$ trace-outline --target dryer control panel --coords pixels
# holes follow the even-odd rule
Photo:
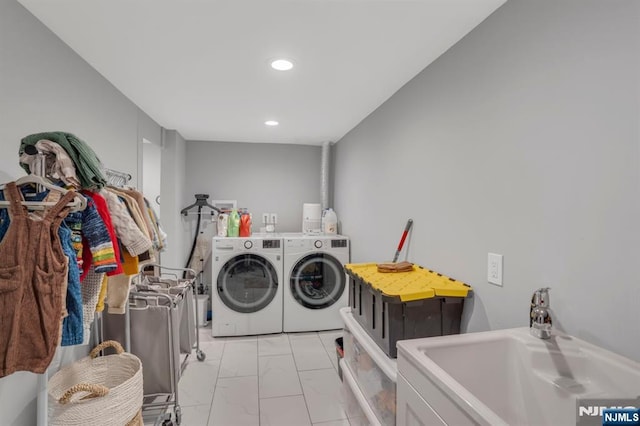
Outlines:
[[[344,248],[348,247],[348,240],[344,239],[332,239],[331,242],[331,247],[334,248]]]

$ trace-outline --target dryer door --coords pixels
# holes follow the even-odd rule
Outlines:
[[[254,313],[266,307],[276,296],[278,284],[278,278],[276,270],[269,260],[261,256],[253,254],[243,254],[234,257],[224,264],[217,277],[217,289],[219,298],[226,306],[234,311],[244,313]]]
[[[291,293],[293,297],[298,303],[307,308],[314,309],[321,309],[329,307],[339,300],[345,290],[346,283],[346,279],[342,264],[334,257],[330,255],[322,253],[312,253],[300,259],[294,266],[291,273],[290,284]]]

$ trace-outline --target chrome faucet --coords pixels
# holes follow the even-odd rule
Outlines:
[[[549,299],[549,292],[550,288],[541,288],[535,291],[532,297],[530,311],[530,334],[541,339],[549,339],[551,336],[552,320],[549,309],[550,302]]]

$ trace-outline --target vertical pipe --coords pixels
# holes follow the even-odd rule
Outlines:
[[[37,374],[37,426],[47,426],[48,422],[48,388],[47,390],[48,382],[48,369],[42,374]]]
[[[321,209],[323,210],[329,208],[329,172],[330,150],[330,143],[331,142],[327,141],[322,144],[321,169]]]

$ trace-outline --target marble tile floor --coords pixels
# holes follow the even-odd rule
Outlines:
[[[334,340],[342,335],[342,330],[301,333],[285,333],[256,336],[213,338],[210,333],[210,327],[204,327],[200,330],[200,347],[207,354],[204,362],[197,361],[194,351],[179,382],[178,399],[182,413],[181,426],[357,426],[368,424],[362,413],[349,399],[338,376],[338,367]],[[148,410],[145,414],[145,426],[162,424],[159,416]],[[169,407],[168,413],[173,412],[173,406]]]

